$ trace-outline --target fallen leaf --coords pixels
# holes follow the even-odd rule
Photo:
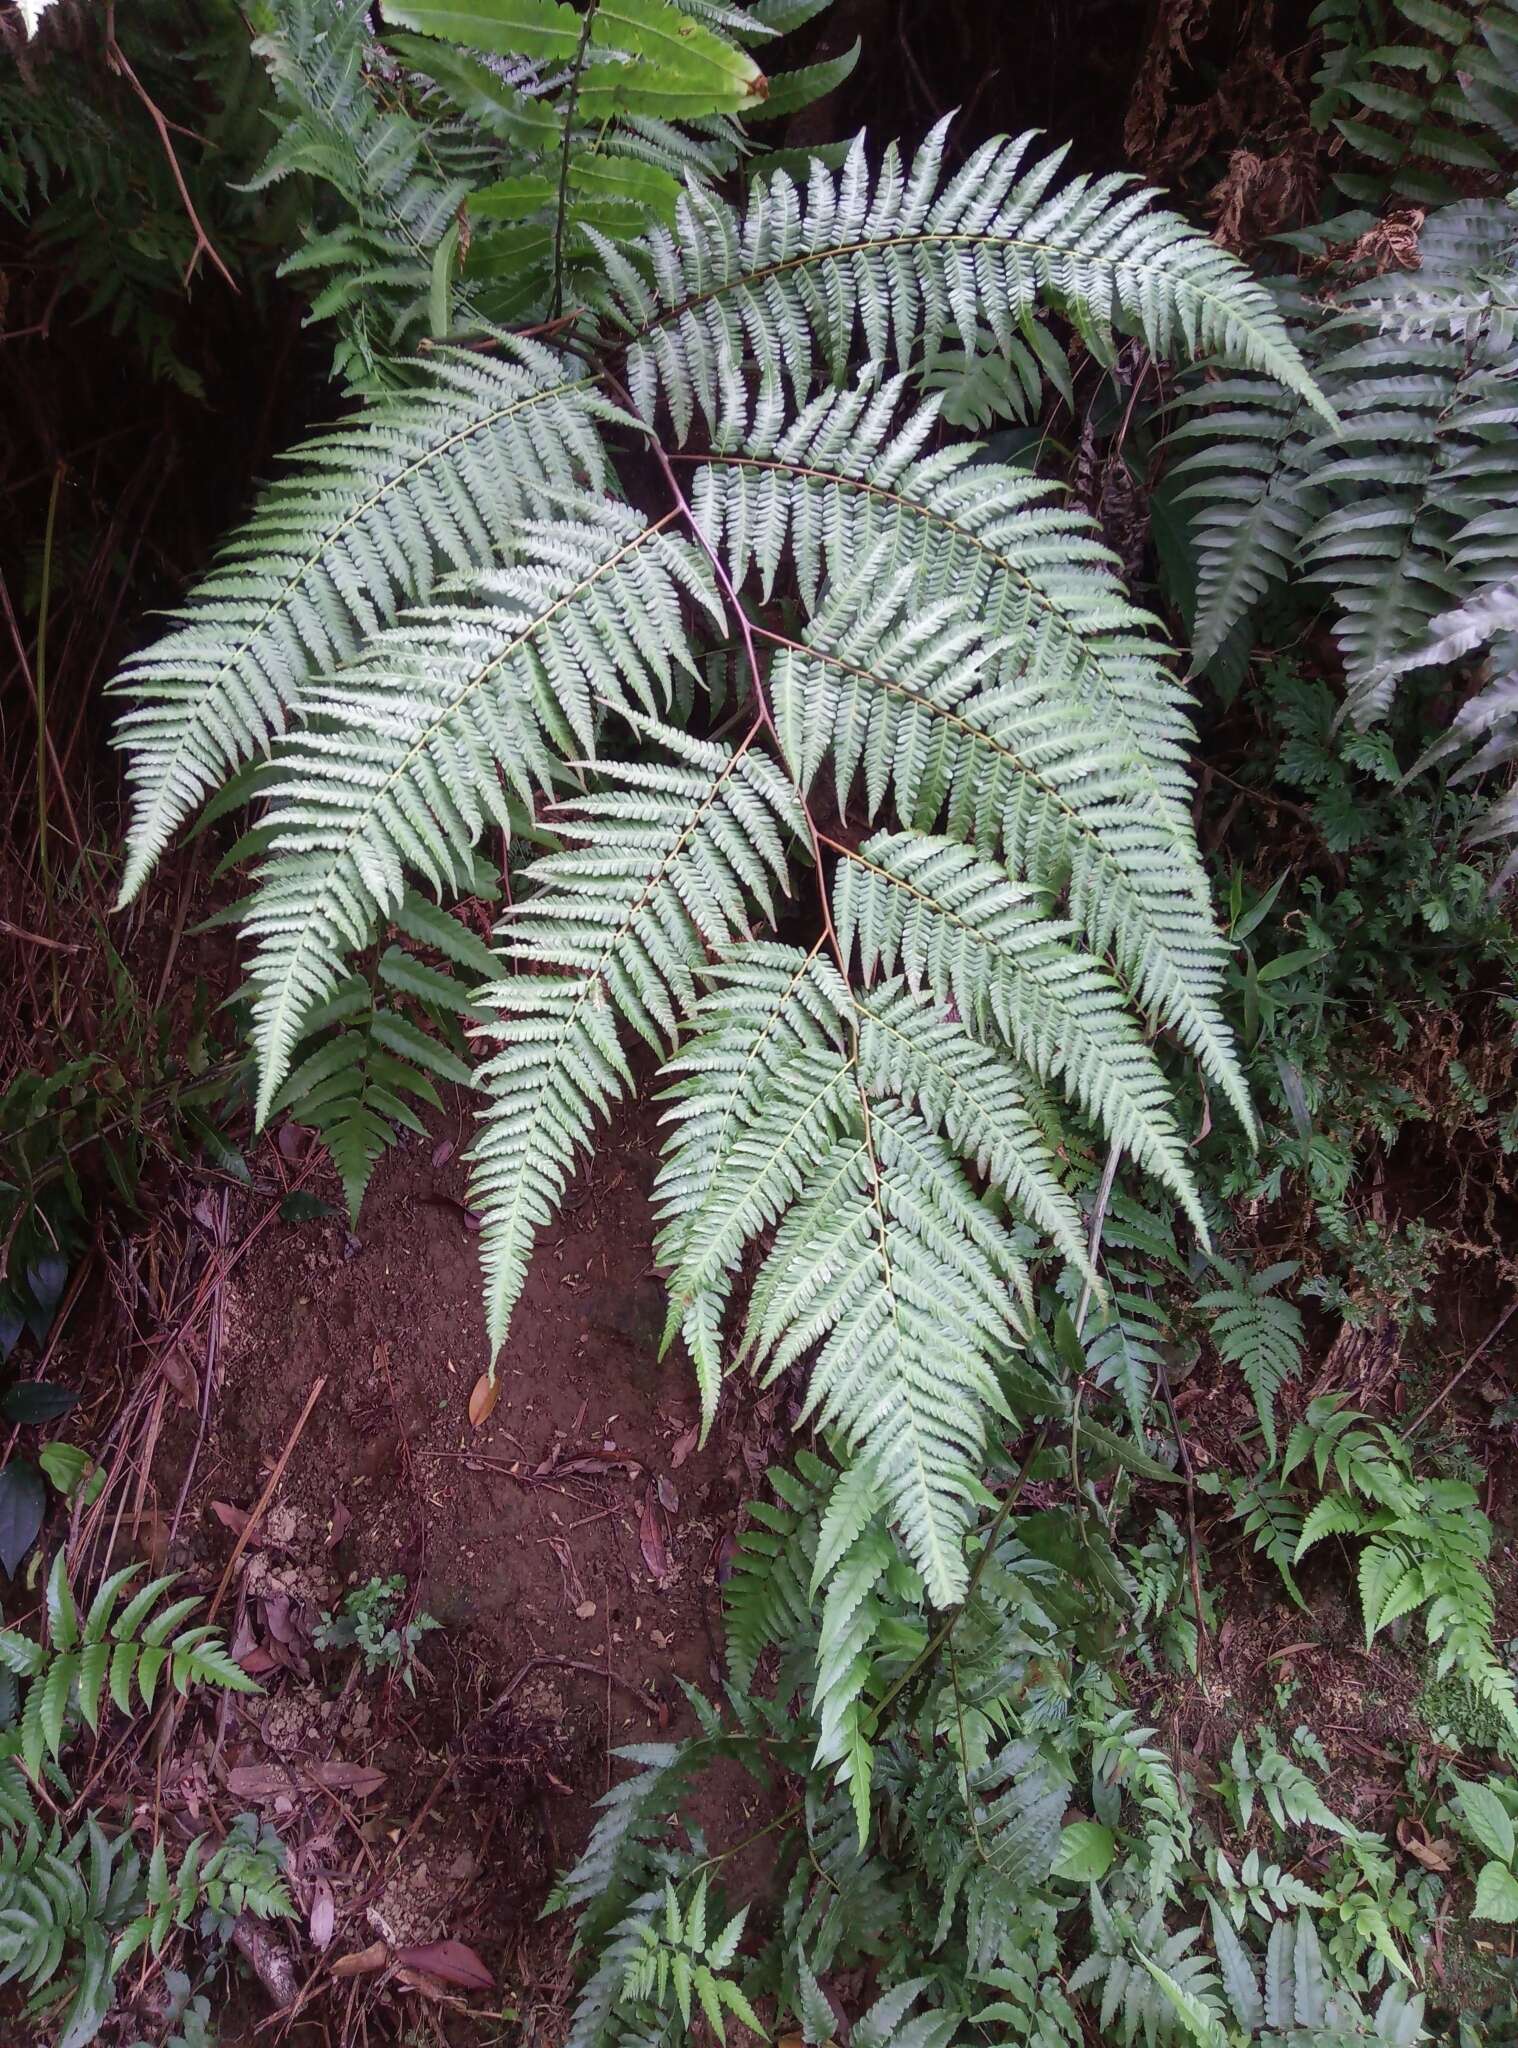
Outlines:
[[[501,1380],[487,1371],[478,1378],[469,1398],[468,1413],[470,1424],[476,1428],[481,1427],[493,1412],[499,1400],[501,1389]]]
[[[259,1677],[279,1667],[281,1660],[265,1646],[255,1646],[236,1659],[248,1677]]]
[[[212,1511],[218,1520],[235,1535],[241,1535],[251,1519],[247,1511],[226,1502],[212,1500],[211,1505]]]
[[[639,1529],[640,1549],[646,1566],[655,1581],[661,1585],[667,1580],[669,1573],[669,1560],[660,1521],[659,1512],[653,1494],[645,1496],[640,1512]]]
[[[308,1766],[305,1775],[323,1789],[347,1792],[357,1797],[367,1797],[380,1790],[387,1781],[385,1772],[374,1767],[345,1762],[333,1762]]]
[[[1430,1839],[1422,1824],[1407,1816],[1397,1822],[1396,1836],[1399,1843],[1424,1869],[1440,1873],[1448,1873],[1454,1868],[1456,1853],[1454,1844],[1446,1838]]]
[[[400,1966],[421,1972],[442,1982],[473,1990],[487,1991],[494,1988],[494,1976],[470,1947],[453,1939],[402,1948],[395,1959]]]
[[[676,1514],[679,1508],[679,1494],[673,1483],[666,1475],[659,1474],[655,1483],[657,1497],[660,1505],[667,1513]]]
[[[310,1940],[319,1951],[325,1949],[331,1941],[335,1925],[335,1904],[331,1887],[324,1881],[317,1881],[308,1920]]]
[[[380,1939],[365,1949],[339,1957],[330,1968],[333,1977],[346,1978],[379,1970],[384,1967],[389,1958],[387,1943]]]
[[[199,1407],[200,1387],[198,1375],[181,1347],[176,1344],[161,1356],[159,1362],[160,1368],[182,1405],[193,1411]]]
[[[677,1470],[697,1446],[699,1439],[699,1426],[693,1426],[676,1439],[671,1452],[671,1466]]]
[[[478,1232],[482,1229],[483,1219],[480,1213],[454,1197],[439,1193],[433,1193],[425,1198],[429,1205],[451,1210],[460,1216],[467,1231]]]
[[[431,1155],[431,1165],[434,1170],[441,1169],[451,1158],[455,1149],[454,1140],[445,1138],[436,1142]]]
[[[226,1775],[227,1788],[236,1798],[272,1798],[296,1790],[301,1779],[314,1788],[346,1793],[359,1798],[370,1796],[386,1783],[386,1773],[372,1767],[339,1761],[298,1767],[248,1766],[232,1768]]]
[[[324,1546],[330,1549],[340,1543],[352,1522],[352,1514],[346,1504],[340,1501],[334,1506],[329,1532]]]
[[[279,1127],[276,1133],[276,1144],[281,1157],[291,1163],[298,1162],[309,1148],[311,1134],[304,1128],[286,1119]]]

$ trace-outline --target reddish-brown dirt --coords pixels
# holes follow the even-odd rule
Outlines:
[[[564,1926],[534,1920],[554,1872],[582,1848],[620,1744],[671,1738],[692,1725],[678,1680],[712,1690],[717,1675],[719,1579],[739,1507],[780,1445],[771,1400],[722,1419],[708,1446],[697,1446],[698,1398],[683,1353],[658,1358],[664,1295],[650,1264],[658,1105],[631,1106],[612,1122],[541,1241],[499,1370],[499,1403],[474,1427],[469,1398],[488,1362],[475,1240],[464,1204],[470,1109],[460,1096],[428,1135],[398,1147],[378,1170],[354,1236],[341,1217],[270,1226],[224,1285],[218,1390],[184,1525],[191,1562],[213,1583],[319,1378],[325,1382],[240,1567],[228,1605],[238,1647],[262,1673],[269,1697],[236,1709],[220,1753],[202,1761],[219,1807],[257,1806],[290,1841],[304,1912],[335,1917],[326,1964],[372,1945],[467,1940],[527,2025],[524,2041],[558,2039],[569,1976]],[[353,1584],[403,1573],[414,1605],[443,1624],[421,1640],[415,1697],[382,1673],[365,1678],[354,1652],[316,1652],[312,1631]],[[196,1428],[187,1406],[164,1432],[154,1472],[160,1501],[173,1502]],[[751,1827],[754,1791],[735,1781],[710,1826],[731,1841]],[[368,1971],[337,1985],[348,2005],[377,1988]]]

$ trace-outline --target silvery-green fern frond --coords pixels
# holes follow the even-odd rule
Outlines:
[[[1248,1102],[1217,1001],[1221,954],[1200,877],[1174,853],[1178,826],[1168,794],[1155,793],[1156,769],[1119,730],[1085,709],[1037,638],[970,647],[942,612],[909,610],[909,587],[881,578],[874,561],[817,614],[801,642],[782,647],[772,674],[777,720],[802,789],[809,789],[828,754],[844,796],[863,761],[868,809],[874,816],[886,795],[919,832],[944,822],[950,834],[1001,854],[1012,874],[1062,896],[1095,955],[1111,952],[1132,999],[1174,1031],[1249,1122]],[[1163,706],[1168,681],[1151,656],[1156,700]],[[1134,685],[1143,679],[1139,660],[1129,666]]]
[[[581,369],[530,343],[515,343],[498,362],[467,355],[434,357],[409,393],[373,402],[358,418],[303,445],[290,458],[296,473],[270,486],[209,575],[193,590],[171,631],[127,663],[112,685],[131,705],[118,720],[116,742],[128,753],[133,806],[121,900],[130,901],[177,830],[240,765],[261,755],[285,726],[310,674],[348,660],[407,603],[426,600],[442,572],[480,567],[512,539],[521,520],[581,492],[606,489],[607,466],[594,423],[612,412]]]
[[[965,845],[931,834],[881,832],[839,858],[834,887],[834,916],[844,952],[857,952],[864,981],[902,969],[912,989],[927,987],[941,1004],[954,1006],[979,1032],[1000,1035],[1020,1061],[1047,1080],[1061,1080],[1086,1114],[1139,1164],[1174,1191],[1205,1240],[1206,1228],[1172,1112],[1170,1089],[1158,1061],[1132,1019],[1121,989],[1103,965],[1069,943],[1074,927],[1043,915],[1047,899]]]
[[[1212,379],[1181,394],[1190,415],[1171,435],[1168,447],[1181,456],[1170,477],[1179,505],[1187,510],[1197,569],[1196,599],[1191,619],[1191,651],[1197,670],[1207,668],[1231,633],[1291,571],[1320,502],[1308,453],[1316,423],[1303,398],[1265,378]]]
[[[595,795],[560,806],[558,824],[577,845],[534,864],[537,892],[510,911],[500,932],[503,953],[525,970],[481,992],[503,1045],[477,1077],[490,1098],[474,1150],[473,1197],[482,1214],[481,1250],[491,1346],[499,1349],[522,1286],[534,1233],[550,1217],[595,1122],[631,1080],[617,1027],[623,1019],[656,1050],[665,1050],[693,999],[691,976],[712,949],[745,935],[753,903],[773,917],[772,889],[787,880],[787,836],[801,829],[794,793],[769,756],[745,742],[737,751],[640,722],[672,759],[620,763],[605,770]]]
[[[584,501],[581,518],[522,524],[511,565],[476,577],[468,593],[449,589],[374,638],[362,658],[308,686],[300,729],[277,747],[270,787],[269,857],[242,928],[254,942],[254,1041],[259,1063],[259,1116],[267,1115],[309,1011],[330,996],[348,959],[402,902],[408,871],[422,875],[437,893],[466,891],[474,846],[490,823],[511,832],[513,798],[520,813],[552,788],[555,762],[572,753],[593,754],[603,709],[638,707],[651,715],[668,706],[672,667],[687,657],[680,597],[715,606],[705,559],[684,543],[611,501]]]
[[[741,218],[699,188],[686,191],[674,229],[652,233],[644,256],[603,245],[614,313],[627,331],[627,381],[644,416],[653,420],[661,388],[683,440],[697,406],[714,427],[735,396],[738,367],[747,358],[803,405],[821,364],[836,380],[860,339],[866,356],[906,367],[922,346],[931,355],[950,332],[971,339],[986,322],[1005,351],[1023,315],[1041,305],[1059,310],[1098,357],[1110,357],[1118,334],[1136,334],[1156,356],[1206,353],[1268,374],[1322,403],[1268,297],[1235,260],[1173,213],[1153,208],[1151,193],[1124,176],[1078,177],[1053,190],[1065,151],[1026,163],[1032,136],[988,141],[939,189],[947,123],[941,121],[907,167],[892,145],[873,181],[861,136],[836,179],[815,163],[804,196],[783,173],[757,185]]]

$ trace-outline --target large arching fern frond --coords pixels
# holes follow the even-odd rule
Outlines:
[[[1322,403],[1267,296],[1236,261],[1127,177],[1076,178],[1053,190],[1065,151],[1026,163],[1032,136],[988,141],[939,189],[947,123],[939,123],[907,168],[892,145],[872,182],[862,136],[836,178],[815,163],[804,196],[784,173],[757,184],[741,219],[699,187],[687,189],[674,228],[650,235],[645,258],[603,244],[614,313],[628,332],[627,377],[641,411],[652,420],[661,388],[684,439],[696,405],[714,426],[734,396],[738,366],[748,357],[804,404],[820,363],[836,379],[860,338],[867,356],[906,366],[922,345],[930,355],[950,331],[971,340],[989,322],[999,347],[1010,349],[1020,318],[1041,303],[1065,314],[1097,356],[1111,356],[1118,334],[1135,334],[1158,356],[1207,353],[1268,374]]]
[[[351,956],[400,908],[409,868],[440,893],[467,889],[472,849],[490,822],[510,833],[512,797],[530,813],[536,793],[551,790],[554,762],[570,752],[594,753],[600,716],[606,706],[654,714],[668,706],[673,667],[686,657],[680,595],[716,607],[703,556],[612,502],[586,502],[580,520],[524,524],[512,565],[476,577],[470,595],[439,593],[450,601],[410,612],[353,664],[308,689],[301,728],[275,752],[270,857],[243,926],[256,945],[254,1039],[259,1065],[259,1117],[268,1114],[310,1010],[330,995]]]
[[[613,415],[583,370],[532,344],[517,343],[499,363],[468,356],[435,357],[415,390],[385,400],[293,452],[296,474],[270,486],[211,574],[192,592],[175,628],[127,664],[111,686],[131,702],[117,724],[117,744],[126,750],[134,804],[121,900],[131,901],[175,832],[238,767],[263,753],[286,724],[309,674],[349,659],[407,603],[426,600],[441,572],[482,567],[510,541],[518,522],[566,495],[605,490],[608,470],[594,422]]]

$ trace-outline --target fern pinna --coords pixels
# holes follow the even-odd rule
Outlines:
[[[1052,313],[1099,359],[1130,334],[1159,356],[1205,352],[1321,403],[1269,300],[1234,261],[1125,178],[1069,180],[1021,141],[988,143],[945,179],[943,127],[909,160],[855,143],[838,174],[760,176],[740,209],[693,169],[669,226],[617,241],[585,223],[605,284],[556,349],[491,330],[486,348],[388,364],[393,390],[300,452],[173,629],[121,676],[134,810],[127,894],[210,791],[266,751],[258,881],[246,914],[260,1115],[286,1102],[302,1043],[423,889],[445,903],[473,891],[486,832],[552,841],[514,884],[494,941],[498,965],[465,1014],[488,1042],[474,1173],[492,1347],[504,1343],[532,1247],[603,1113],[634,1084],[631,1038],[665,1062],[670,1137],[658,1185],[671,1317],[696,1363],[707,1421],[734,1356],[770,1375],[810,1360],[807,1411],[859,1460],[935,1601],[957,1599],[986,1423],[1032,1311],[1028,1261],[1050,1246],[1083,1272],[1086,1228],[1049,1114],[1056,1094],[1202,1220],[1154,1031],[1165,1031],[1247,1123],[1250,1113],[1218,1003],[1222,951],[1190,822],[1186,699],[1091,525],[1034,476],[949,439],[916,374],[944,341],[1005,351]],[[405,1046],[392,1030],[363,1114],[400,1108]],[[361,1122],[349,1193],[361,1197],[375,1130]],[[511,11],[481,3],[458,16],[492,20],[496,54]],[[758,1248],[741,1316],[728,1328],[739,1272]],[[730,712],[709,694],[714,672],[737,678]],[[426,30],[447,12],[409,5],[397,15]]]

